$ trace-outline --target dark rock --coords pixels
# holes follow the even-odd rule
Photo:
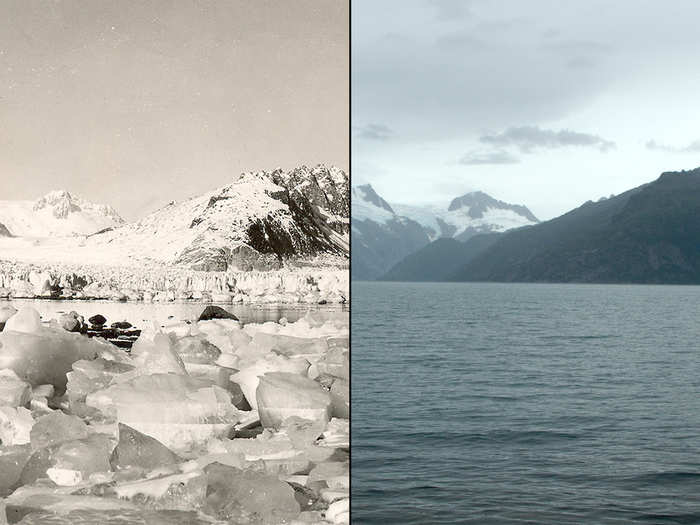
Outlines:
[[[238,318],[234,315],[226,310],[218,306],[208,305],[203,311],[200,315],[198,319],[199,321],[217,319],[232,319],[238,321]]]
[[[327,300],[323,299],[319,301],[318,302],[319,305],[323,305],[327,304]]]
[[[105,324],[106,322],[106,318],[100,314],[95,315],[89,318],[89,322],[93,325],[97,326],[101,326]]]
[[[133,325],[130,323],[126,321],[123,321],[119,322],[115,322],[111,324],[111,328],[120,329],[127,329],[132,327]]]
[[[0,322],[0,332],[3,331],[5,324],[5,322]]]

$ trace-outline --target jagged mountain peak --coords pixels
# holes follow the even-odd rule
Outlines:
[[[337,181],[323,178],[331,170],[301,167],[288,171],[281,170],[246,172],[236,176],[226,185],[180,202],[173,202],[136,222],[96,237],[93,242],[101,246],[110,245],[123,246],[125,253],[202,270],[251,269],[267,269],[280,266],[286,260],[312,257],[329,254],[347,257],[349,224],[348,177],[341,169],[335,174]]]
[[[377,194],[373,187],[369,184],[360,185],[355,188],[357,191],[361,192],[360,197],[364,200],[372,204],[377,207],[385,210],[393,214],[395,213],[390,204]]]
[[[465,194],[452,200],[448,207],[448,211],[454,211],[466,208],[468,215],[474,219],[479,219],[484,217],[484,213],[491,209],[511,210],[521,216],[534,223],[540,222],[531,211],[526,206],[510,204],[496,199],[481,191],[474,191]]]

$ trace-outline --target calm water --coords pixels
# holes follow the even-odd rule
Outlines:
[[[156,303],[132,302],[119,302],[99,300],[83,301],[67,301],[32,299],[13,299],[11,300],[0,300],[0,306],[10,304],[16,308],[29,305],[38,311],[44,320],[55,318],[62,313],[73,310],[87,318],[99,313],[105,316],[109,323],[125,320],[140,328],[153,321],[162,324],[174,320],[195,320],[207,305],[203,303],[183,301]],[[270,321],[276,321],[285,316],[289,322],[294,322],[311,310],[340,311],[348,311],[348,306],[339,304],[316,305],[294,304],[281,304],[277,305],[265,304],[219,304],[224,308],[235,315],[244,323],[260,323]]]
[[[538,523],[700,523],[700,287],[657,286],[353,283],[352,338],[352,480],[353,523]]]

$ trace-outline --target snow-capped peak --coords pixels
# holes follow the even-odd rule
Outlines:
[[[90,234],[103,229],[123,224],[124,220],[119,215],[111,206],[100,204],[95,204],[65,190],[54,190],[34,201],[0,201],[0,221],[14,237],[42,237],[84,235]]]

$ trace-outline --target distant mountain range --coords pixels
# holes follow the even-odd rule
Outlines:
[[[510,204],[497,200],[482,192],[472,192],[456,198],[444,206],[433,205],[417,206],[387,203],[369,184],[352,188],[352,279],[379,279],[397,263],[437,239],[452,238],[463,241],[482,233],[502,232],[514,228],[537,223],[537,218],[524,206]]]
[[[126,223],[109,207],[91,204],[66,192],[54,192],[35,202],[0,201],[0,220],[13,238],[3,240],[0,258],[22,258],[55,262],[77,262],[112,265],[145,261],[200,270],[244,270],[277,268],[288,261],[309,261],[327,256],[345,258],[349,250],[349,178],[343,170],[319,165],[313,168],[302,167],[289,171],[279,170],[240,174],[230,183],[214,190],[178,203],[173,202],[135,222]],[[73,242],[62,237],[73,235]],[[26,242],[29,237],[42,238]]]
[[[63,190],[52,191],[35,201],[25,200],[0,200],[0,236],[29,237],[56,237],[82,235],[93,233],[102,229],[121,225],[125,222],[112,207],[106,205],[93,203]]]
[[[460,245],[437,240],[394,266],[386,275],[386,279],[417,280],[524,282],[643,283],[700,284],[700,168],[689,171],[663,173],[657,180],[595,203],[591,201],[555,219],[493,236],[475,236]]]

